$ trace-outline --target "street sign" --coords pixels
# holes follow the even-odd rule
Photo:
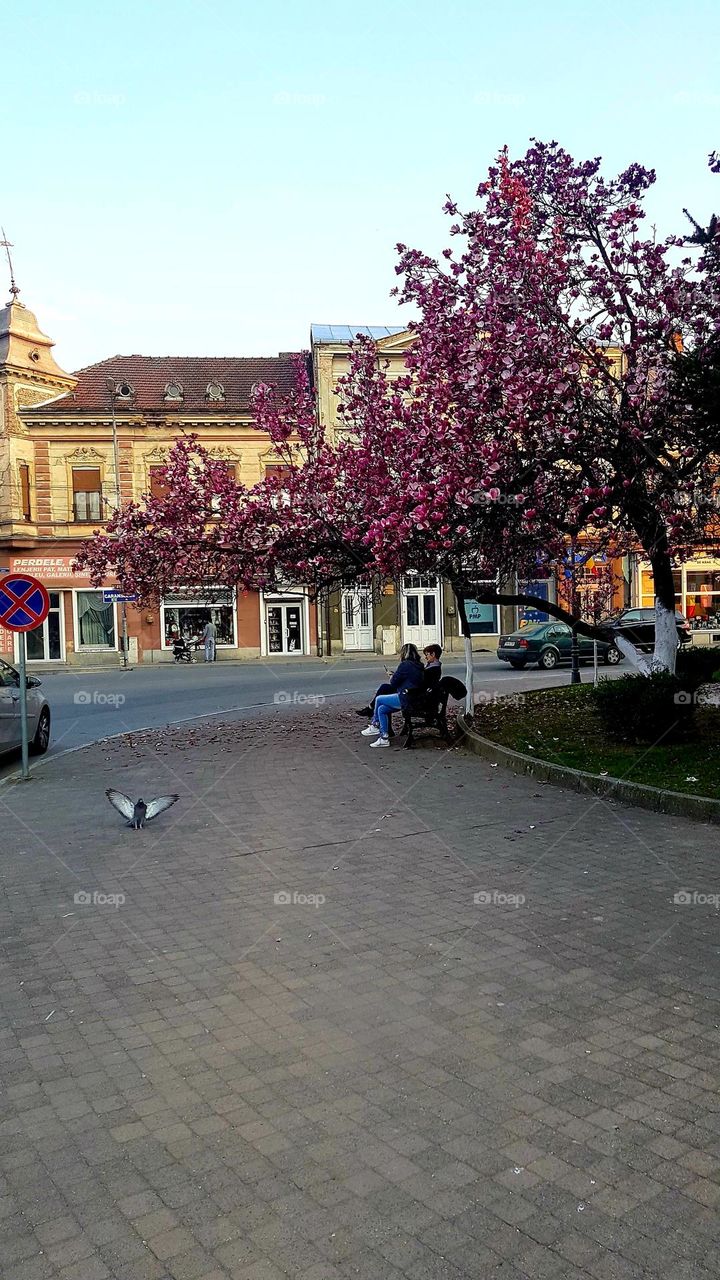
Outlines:
[[[135,602],[138,598],[138,594],[129,594],[113,589],[103,589],[103,602],[107,604],[110,603],[116,603]]]
[[[40,581],[27,574],[14,572],[0,581],[0,624],[11,631],[23,633],[32,630],[44,622],[50,607],[49,597],[46,589]]]
[[[22,776],[25,781],[29,778],[28,758],[28,747],[26,652],[25,633],[41,625],[48,615],[50,604],[48,593],[44,585],[31,575],[20,572],[13,572],[0,581],[0,626],[19,634],[20,715],[21,719]]]

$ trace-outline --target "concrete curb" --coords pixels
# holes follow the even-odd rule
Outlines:
[[[502,765],[517,774],[532,776],[553,785],[618,801],[625,804],[664,814],[720,824],[720,800],[662,789],[621,779],[603,776],[562,766],[515,751],[481,736],[469,725],[463,712],[457,719],[458,728],[463,737],[463,744],[471,751],[492,763]]]

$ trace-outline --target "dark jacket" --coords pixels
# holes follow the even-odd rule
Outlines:
[[[407,703],[406,694],[411,690],[423,688],[424,670],[422,664],[407,660],[401,662],[391,677],[389,682],[393,691],[399,694],[401,706],[405,707]]]
[[[441,662],[437,660],[425,666],[423,672],[423,691],[428,692],[436,689],[442,677],[442,667]]]

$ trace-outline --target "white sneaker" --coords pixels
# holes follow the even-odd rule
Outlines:
[[[368,736],[366,737],[377,736],[380,732],[379,727],[373,724],[369,724],[368,726],[361,731],[361,736]]]
[[[389,738],[380,736],[377,740],[371,744],[371,748],[382,747],[389,747]]]

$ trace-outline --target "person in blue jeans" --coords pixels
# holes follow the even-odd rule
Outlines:
[[[393,711],[400,710],[404,704],[404,699],[410,690],[422,688],[424,680],[424,669],[416,645],[406,644],[401,649],[400,662],[389,682],[391,692],[376,696],[373,719],[370,725],[361,731],[363,736],[376,737],[376,741],[372,743],[372,747],[388,747],[390,720]]]

